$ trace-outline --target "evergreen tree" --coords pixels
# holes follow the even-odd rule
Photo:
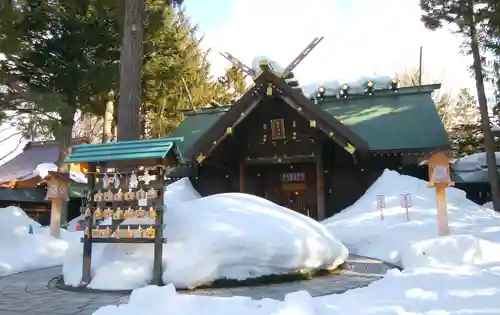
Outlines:
[[[168,135],[183,119],[182,110],[197,110],[211,104],[217,103],[228,104],[237,99],[244,89],[244,78],[239,70],[229,69],[226,75],[227,81],[213,80],[210,74],[210,64],[207,59],[208,53],[202,50],[200,46],[201,39],[197,39],[197,26],[192,26],[183,11],[177,11],[169,7],[164,10],[159,6],[148,6],[148,15],[155,17],[146,28],[146,37],[144,45],[143,82],[143,112],[148,123],[146,130],[146,137],[160,137]],[[161,10],[160,16],[156,10]]]
[[[48,120],[50,128],[62,145],[62,153],[66,152],[70,142],[75,113],[78,109],[87,110],[91,108],[95,110],[104,110],[94,104],[95,96],[112,87],[116,72],[117,48],[118,28],[116,14],[118,10],[114,1],[91,0],[78,2],[26,0],[13,3],[8,7],[9,17],[0,21],[0,28],[6,35],[0,39],[0,49],[7,57],[0,64],[1,71],[4,75],[4,84],[10,88],[3,100],[1,108],[30,113],[36,112],[55,119]],[[60,160],[65,156],[61,155]]]
[[[247,89],[247,85],[245,81],[246,75],[243,71],[236,67],[232,66],[226,70],[226,74],[218,79],[218,95],[216,95],[215,100],[217,103],[227,105],[234,103],[237,100],[245,93]]]
[[[169,7],[164,9],[160,8],[161,17],[151,5],[147,13],[158,18],[146,28],[146,37],[144,45],[143,84],[143,111],[146,115],[149,123],[148,137],[158,137],[167,135],[171,129],[178,125],[182,117],[178,110],[182,109],[197,108],[210,101],[211,87],[209,83],[209,65],[203,53],[199,48],[199,42],[195,37],[197,27],[192,27],[182,11],[178,12]]]
[[[495,210],[500,211],[500,187],[499,176],[497,171],[495,155],[495,147],[490,127],[489,113],[487,103],[484,84],[483,59],[481,55],[481,50],[482,26],[488,23],[488,1],[484,0],[420,0],[420,6],[423,11],[422,20],[426,27],[432,30],[442,27],[445,23],[449,23],[461,34],[467,39],[467,50],[472,56],[473,61],[472,70],[476,82],[479,110],[481,114],[481,125],[484,136],[484,148],[485,148],[492,199]]]
[[[121,0],[92,0],[76,4],[43,1],[39,7],[38,0],[26,0],[10,10],[5,20],[0,21],[0,27],[6,36],[0,38],[0,52],[6,53],[7,59],[0,63],[0,85],[4,85],[0,92],[0,105],[4,114],[8,110],[23,114],[19,126],[28,130],[30,134],[39,134],[45,137],[55,134],[64,145],[68,145],[74,116],[77,111],[90,112],[103,116],[113,92],[118,90],[118,63],[124,10]],[[179,109],[198,109],[214,102],[230,103],[242,93],[243,75],[234,69],[229,69],[227,77],[231,79],[224,84],[211,79],[207,54],[199,46],[200,40],[196,38],[196,26],[191,26],[184,14],[166,5],[164,0],[148,0],[145,28],[144,57],[141,72],[142,76],[141,93],[143,118],[148,117],[150,122],[148,136],[164,136],[183,119]],[[58,34],[49,38],[44,34]]]
[[[452,144],[452,151],[455,157],[465,156],[474,153],[484,151],[484,141],[481,126],[481,118],[476,99],[471,95],[468,89],[461,89],[459,94],[455,102],[450,102],[447,107],[442,109],[441,113],[445,113],[448,117],[446,127],[448,133]]]

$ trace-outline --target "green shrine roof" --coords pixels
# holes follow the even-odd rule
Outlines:
[[[403,88],[396,94],[391,91],[377,91],[371,96],[355,96],[345,99],[327,99],[318,104],[325,111],[339,120],[369,144],[370,150],[380,151],[402,149],[424,149],[444,147],[448,146],[448,137],[433,100],[431,94],[440,85],[429,85],[421,87]]]
[[[444,147],[448,146],[448,137],[439,116],[431,94],[435,90],[440,88],[439,84],[416,87],[408,87],[400,88],[398,94],[388,90],[377,90],[371,95],[351,95],[346,99],[338,99],[334,97],[328,97],[314,104],[340,121],[361,138],[368,143],[369,151],[395,151],[426,150]],[[195,112],[185,113],[185,119],[173,133],[172,136],[184,138],[183,152],[195,143],[197,139],[211,128],[228,110],[230,106],[217,108],[201,109]]]
[[[182,142],[183,138],[164,138],[160,139],[113,142],[100,144],[86,144],[75,146],[70,154],[64,162],[68,163],[95,162],[122,161],[124,160],[155,159],[164,158],[170,156],[176,157],[179,161],[183,161],[182,155],[178,148],[177,144]]]
[[[14,188],[0,187],[0,201],[21,202],[46,203],[50,204],[50,201],[45,199],[46,195],[45,191],[42,187],[26,188]],[[69,198],[83,198],[86,194],[88,188],[86,184],[76,183],[69,183]]]
[[[46,192],[41,188],[5,188],[1,187],[0,190],[0,201],[23,202],[46,203],[50,203],[50,201],[45,200]]]
[[[190,112],[184,113],[185,118],[181,124],[172,132],[171,137],[183,137],[184,141],[183,143],[182,152],[186,152],[185,150],[193,145],[199,137],[212,127],[218,120],[221,117],[229,110],[230,106],[224,106],[224,107],[205,109],[201,109],[195,112]]]

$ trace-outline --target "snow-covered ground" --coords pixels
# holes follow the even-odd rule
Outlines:
[[[70,244],[76,242],[76,238],[79,237],[79,233],[69,233],[62,229],[61,239],[57,239],[50,236],[50,229],[43,227],[37,222],[28,217],[19,207],[0,208],[0,277],[28,270],[54,266],[62,264],[67,249]],[[29,233],[30,225],[33,230],[33,234]]]
[[[172,283],[178,288],[191,288],[210,283],[218,279],[243,279],[272,274],[282,274],[304,269],[333,269],[344,262],[348,255],[347,249],[318,222],[291,210],[284,208],[264,199],[247,194],[233,193],[221,194],[200,198],[187,178],[168,185],[164,198],[167,208],[164,217],[166,226],[165,233],[168,243],[164,245],[163,256],[164,271],[163,276],[164,283]],[[89,286],[93,288],[113,290],[122,289],[133,289],[147,285],[152,275],[153,246],[141,244],[95,244],[93,247],[92,280]],[[69,250],[63,266],[63,273],[66,284],[76,286],[81,283],[82,245],[77,245]],[[122,224],[151,224],[147,219],[125,220]]]
[[[452,188],[447,189],[451,236],[437,237],[434,190],[427,188],[426,182],[391,171],[386,171],[356,203],[333,217],[318,223],[264,200],[243,194],[225,194],[202,198],[194,191],[186,179],[169,186],[165,195],[168,207],[166,234],[170,233],[170,245],[165,245],[166,265],[165,280],[179,286],[195,286],[220,277],[244,277],[308,267],[318,268],[336,264],[346,252],[334,235],[354,253],[387,260],[405,267],[403,271],[391,270],[383,279],[363,288],[349,291],[343,294],[313,298],[306,292],[297,292],[287,295],[285,302],[268,299],[257,300],[241,297],[225,298],[177,294],[173,285],[162,287],[148,286],[134,290],[128,304],[107,306],[96,311],[94,315],[164,314],[165,310],[177,314],[228,314],[333,315],[337,314],[384,315],[439,315],[500,314],[500,215],[465,199],[465,192]],[[81,274],[81,247],[79,240],[81,233],[63,232],[60,240],[51,238],[46,229],[27,217],[18,207],[0,208],[0,275],[59,264],[66,252],[64,271],[67,281],[77,283]],[[109,245],[96,246],[94,258],[94,286],[105,288],[134,287],[144,285],[150,275],[151,250],[145,245]],[[403,192],[411,195],[412,206],[409,210],[409,222],[400,204],[400,196]],[[376,207],[376,195],[385,195],[384,221]],[[34,234],[27,234],[31,224]],[[184,222],[175,226],[172,222]]]
[[[129,303],[119,306],[107,306],[96,311],[93,315],[129,315],[147,312],[152,315],[164,314],[165,310],[175,314],[251,314],[344,315],[348,314],[369,315],[463,315],[500,314],[500,234],[500,216],[491,210],[481,207],[466,199],[464,192],[451,188],[447,190],[452,237],[437,237],[434,193],[423,181],[387,170],[359,201],[339,214],[323,222],[324,226],[336,235],[356,253],[389,260],[404,266],[404,271],[391,270],[383,279],[363,288],[349,291],[343,294],[313,298],[305,291],[288,294],[284,302],[269,299],[257,300],[241,297],[225,298],[177,294],[173,286],[160,287],[150,286],[133,291]],[[400,208],[400,193],[410,193],[413,205],[410,209],[410,221],[407,221],[405,210]],[[385,195],[386,207],[383,221],[376,206],[376,197],[379,193]]]
[[[323,224],[343,242],[349,249],[353,253],[381,259],[398,264],[401,264],[401,251],[407,248],[414,242],[428,239],[437,236],[435,190],[428,188],[426,182],[409,176],[401,175],[394,171],[386,171],[367,191],[357,202],[340,213],[324,221]],[[462,234],[472,235],[495,242],[500,242],[500,215],[490,209],[486,209],[467,199],[465,193],[461,190],[452,187],[447,189],[448,213],[451,233],[455,235]],[[406,210],[401,207],[400,194],[409,193],[411,198],[412,206],[409,210],[409,222],[406,217]],[[383,210],[384,220],[381,220],[381,215],[376,206],[376,195],[384,195],[386,208]]]

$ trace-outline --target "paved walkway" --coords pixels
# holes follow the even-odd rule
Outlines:
[[[102,306],[112,304],[120,304],[128,302],[128,295],[113,293],[103,293],[89,292],[79,293],[60,290],[49,284],[50,280],[60,275],[61,267],[54,267],[45,269],[30,271],[6,277],[0,279],[0,315],[18,315],[22,314],[35,315],[62,315],[66,314],[89,315]],[[209,289],[193,291],[186,294],[194,294],[220,296],[248,296],[256,299],[265,298],[283,299],[287,293],[303,290],[309,291],[312,296],[318,296],[344,292],[350,289],[361,287],[381,278],[391,267],[379,261],[352,255],[347,263],[352,267],[338,275],[317,278],[312,280],[285,283],[266,286],[241,287],[222,289]]]

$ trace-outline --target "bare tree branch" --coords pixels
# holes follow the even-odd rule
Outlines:
[[[18,135],[22,134],[22,131],[18,131],[18,132],[12,134],[8,136],[3,139],[0,140],[0,143],[2,143],[17,135]],[[22,137],[21,138],[22,140]]]
[[[16,151],[17,151],[20,146],[23,142],[24,138],[22,137],[21,136],[17,144],[14,149],[13,149],[6,154],[0,158],[0,161],[4,160],[6,158],[12,154]]]
[[[10,123],[9,126],[4,128],[0,129],[0,134],[12,128],[13,127]]]

